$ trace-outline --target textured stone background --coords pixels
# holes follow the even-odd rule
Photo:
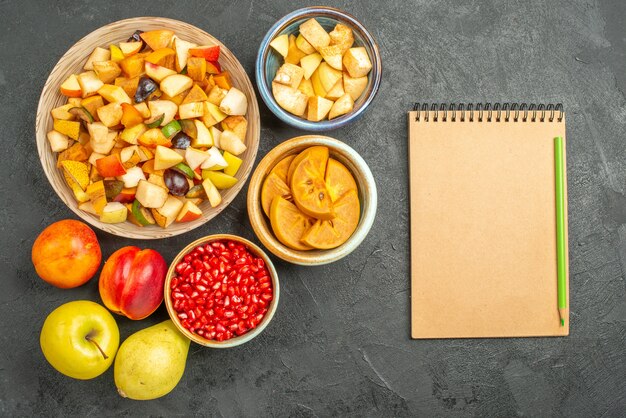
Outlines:
[[[111,370],[91,381],[76,381],[56,373],[44,360],[38,345],[40,327],[48,313],[63,302],[82,298],[99,301],[96,279],[75,290],[58,290],[38,280],[30,262],[30,246],[41,229],[54,221],[74,216],[55,195],[43,174],[35,149],[34,119],[37,102],[46,77],[65,50],[87,33],[109,22],[133,16],[152,15],[183,19],[219,37],[239,58],[251,77],[258,43],[270,26],[283,15],[306,4],[300,1],[86,2],[78,0],[41,2],[0,0],[0,105],[0,124],[5,151],[0,168],[0,264],[3,286],[0,298],[0,415],[86,416],[99,415],[332,416],[624,416],[626,408],[626,314],[624,273],[626,269],[626,80],[625,43],[626,3],[622,1],[456,1],[452,0],[337,2],[337,6],[353,13],[371,30],[379,42],[385,69],[382,87],[375,102],[358,123],[330,134],[353,146],[370,165],[379,186],[379,214],[368,238],[354,254],[333,265],[307,269],[276,261],[283,290],[276,319],[254,343],[220,352],[192,345],[184,377],[174,392],[157,401],[140,403],[122,399],[115,392]],[[571,337],[555,339],[415,341],[409,340],[408,205],[405,113],[414,101],[475,102],[563,102],[567,112],[571,283]],[[139,244],[156,248],[169,260],[188,242],[209,233],[228,232],[255,239],[245,211],[245,192],[222,215],[204,227],[178,238]],[[262,104],[262,135],[259,157],[284,140],[301,133],[278,122]],[[118,317],[122,337],[168,317],[163,307],[149,319],[136,323]],[[98,232],[105,257],[123,245],[138,243]]]

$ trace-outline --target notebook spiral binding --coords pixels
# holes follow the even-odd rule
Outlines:
[[[440,120],[443,122],[449,121],[456,123],[457,119],[461,122],[465,122],[466,118],[469,122],[474,122],[474,111],[478,112],[477,122],[481,122],[484,120],[490,122],[494,120],[499,123],[501,120],[517,122],[520,120],[524,122],[528,120],[534,122],[538,121],[543,122],[547,119],[549,122],[553,122],[556,116],[556,121],[561,122],[564,115],[562,103],[543,105],[545,104],[507,103],[486,103],[466,104],[462,103],[458,104],[432,104],[416,102],[413,107],[413,111],[417,112],[415,120],[419,122],[422,114],[425,122],[429,121],[430,113],[434,111],[432,120],[436,122]],[[465,118],[467,112],[470,116]]]

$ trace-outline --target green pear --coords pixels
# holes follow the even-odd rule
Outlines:
[[[184,373],[190,343],[189,339],[179,332],[170,319],[161,323],[137,332],[126,339],[119,348],[114,365],[114,378],[119,394],[123,397],[138,400],[149,400],[158,398],[167,394],[175,388]]]

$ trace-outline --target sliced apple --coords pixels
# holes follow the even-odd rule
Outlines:
[[[206,178],[202,183],[202,185],[208,198],[209,202],[212,207],[216,207],[221,203],[222,199],[221,195],[219,191],[209,178]]]
[[[108,131],[104,140],[97,143],[93,138],[88,142],[93,151],[103,154],[107,154],[111,152],[115,145],[116,144],[117,134],[115,131]]]
[[[228,163],[220,152],[218,148],[213,147],[207,150],[209,157],[201,164],[201,169],[206,170],[221,170],[227,167]]]
[[[247,111],[247,98],[245,94],[240,90],[234,87],[232,87],[228,92],[221,102],[219,106],[220,110],[227,115],[245,115]]]
[[[223,131],[220,137],[220,142],[221,148],[225,151],[227,151],[236,156],[242,154],[247,148],[243,141],[232,131]]]
[[[69,147],[69,137],[54,130],[52,130],[47,133],[47,138],[51,148],[52,152],[59,152],[63,151]]]
[[[302,116],[305,112],[308,100],[308,96],[296,89],[279,83],[273,82],[272,87],[273,96],[280,107],[297,116]]]
[[[334,101],[338,99],[345,94],[343,83],[343,79],[339,79],[333,87],[327,92],[326,97],[328,99]]]
[[[278,70],[273,81],[295,88],[297,88],[301,81],[304,75],[304,71],[303,68],[297,65],[288,63],[284,63]]]
[[[141,37],[152,50],[155,51],[159,49],[168,47],[174,35],[174,32],[170,30],[152,30],[141,33]]]
[[[143,43],[139,41],[133,41],[129,42],[120,42],[119,45],[120,50],[121,50],[125,57],[128,57],[137,54],[141,49],[143,45]]]
[[[145,61],[144,64],[146,75],[158,83],[159,83],[168,76],[176,74],[175,71],[147,61]]]
[[[200,208],[195,204],[191,201],[187,200],[184,204],[177,217],[176,218],[176,222],[189,222],[198,219],[202,216],[202,212]]]
[[[176,115],[178,111],[178,106],[174,102],[167,100],[153,100],[148,103],[149,110],[152,116],[162,115],[163,113],[164,117],[160,125],[160,126],[164,126],[173,120]]]
[[[161,91],[171,97],[177,96],[179,94],[191,88],[193,84],[193,80],[189,77],[185,75],[179,74],[174,74],[167,77],[161,81],[160,86]]]
[[[123,116],[123,111],[120,103],[113,102],[99,108],[98,107],[97,113],[98,117],[103,124],[109,128],[120,124],[121,120]]]
[[[191,42],[185,41],[177,37],[173,42],[173,48],[176,53],[176,70],[179,72],[183,70],[187,64],[187,62],[189,55],[189,49],[192,48],[197,47],[197,44]]]
[[[333,119],[340,116],[348,113],[352,111],[354,107],[354,102],[349,94],[346,93],[335,102],[332,107],[329,113],[329,120]]]
[[[104,84],[97,91],[99,95],[109,102],[125,103],[132,104],[131,99],[123,88],[119,86],[108,84]]]
[[[194,147],[188,147],[185,151],[185,155],[184,157],[186,161],[188,166],[193,170],[201,166],[210,156],[207,152],[193,148]]]
[[[81,87],[75,74],[71,74],[62,84],[60,90],[61,94],[67,97],[82,97],[82,92]]]
[[[109,61],[112,53],[108,50],[100,47],[96,47],[92,52],[86,62],[83,68],[86,70],[94,70],[94,62]]]
[[[175,151],[169,148],[158,145],[156,148],[155,157],[155,161],[154,166],[155,170],[164,170],[173,166],[183,161],[183,157]]]
[[[363,47],[354,47],[349,49],[343,56],[343,63],[351,77],[362,77],[367,75],[370,71],[372,67],[371,61],[366,49]]]
[[[101,87],[105,84],[100,80],[94,71],[88,71],[78,75],[78,82],[80,86],[82,93],[82,97],[87,97],[96,94]]]
[[[318,96],[309,97],[308,106],[307,120],[316,122],[323,120],[327,116],[333,105],[333,101]]]
[[[178,111],[179,119],[191,119],[204,116],[204,104],[201,102],[193,102],[189,103],[182,104],[178,107]]]
[[[206,61],[215,63],[218,61],[220,54],[220,45],[205,45],[203,46],[199,46],[189,49],[189,53],[191,56],[204,58]]]
[[[150,208],[159,208],[163,206],[168,197],[168,189],[162,187],[144,180],[140,180],[137,187],[136,198],[143,207]]]
[[[270,42],[270,46],[280,54],[283,58],[287,56],[289,47],[289,37],[286,33],[275,38]]]
[[[306,54],[308,55],[312,54],[316,52],[316,49],[304,38],[302,34],[299,34],[296,39],[295,42],[297,47]]]
[[[368,82],[368,76],[356,77],[357,78],[351,77],[348,72],[343,72],[343,83],[344,91],[350,95],[355,102],[358,99],[366,89]]]
[[[136,166],[129,168],[125,174],[118,177],[118,179],[124,182],[124,188],[132,188],[137,187],[140,181],[146,179],[145,175],[140,167]]]
[[[157,224],[163,228],[167,228],[175,221],[177,216],[183,207],[183,202],[182,202],[174,196],[168,196],[168,197],[162,207],[158,208],[152,209],[152,214]]]
[[[130,144],[135,145],[138,143],[138,140],[144,132],[148,129],[146,125],[142,123],[134,126],[123,130],[120,135],[121,139]]]
[[[227,189],[235,185],[239,181],[234,177],[226,174],[220,171],[215,171],[207,170],[203,173],[203,177],[210,179],[217,189],[220,190]]]
[[[228,115],[221,111],[219,107],[207,101],[205,103],[204,101],[205,111],[204,115],[202,119],[206,126],[210,127],[220,122],[225,119]]]
[[[128,209],[122,203],[118,202],[109,202],[104,207],[100,216],[100,222],[107,223],[111,224],[125,222],[127,218],[128,213]]]
[[[300,60],[300,64],[303,70],[303,75],[306,80],[310,79],[312,75],[321,63],[322,59],[322,55],[318,53],[314,53],[304,57]]]
[[[300,34],[315,48],[319,50],[320,47],[326,46],[330,44],[330,36],[326,31],[319,23],[315,18],[311,18],[299,26]]]
[[[213,140],[210,131],[202,121],[198,120],[193,120],[195,125],[197,134],[196,138],[192,138],[191,146],[197,148],[207,148],[213,146]],[[195,104],[201,104],[200,102]]]

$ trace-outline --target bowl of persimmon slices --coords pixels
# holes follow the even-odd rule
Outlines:
[[[339,260],[357,248],[367,235],[373,223],[377,207],[377,193],[375,181],[367,164],[356,151],[341,141],[326,136],[308,135],[290,139],[277,146],[262,159],[252,175],[247,196],[249,218],[256,235],[268,250],[285,261],[303,265],[321,265]]]
[[[72,46],[52,70],[41,95],[36,120],[37,147],[44,170],[53,188],[70,209],[92,225],[115,235],[141,239],[153,239],[177,235],[198,227],[213,218],[233,200],[250,174],[259,145],[260,125],[258,106],[252,85],[242,66],[232,53],[213,36],[187,23],[163,18],[133,18],[112,23],[94,31]]]

